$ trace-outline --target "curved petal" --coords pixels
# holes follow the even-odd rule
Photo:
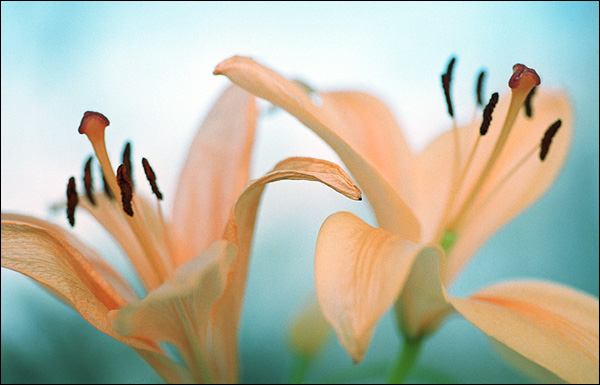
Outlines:
[[[256,215],[262,194],[266,184],[286,179],[316,181],[321,182],[351,199],[360,199],[361,194],[358,188],[341,168],[335,164],[327,161],[301,157],[287,159],[277,164],[273,170],[262,177],[250,183],[241,194],[232,210],[230,219],[224,233],[223,238],[239,246],[238,255],[230,270],[224,294],[217,303],[211,315],[212,334],[211,345],[213,356],[218,360],[216,363],[218,378],[226,378],[230,383],[237,379],[237,336],[244,292]]]
[[[448,266],[444,280],[447,285],[457,275],[483,242],[503,225],[539,198],[551,185],[560,171],[566,159],[572,136],[572,120],[570,103],[563,93],[551,93],[540,90],[533,100],[533,119],[528,119],[522,115],[518,118],[511,132],[504,149],[491,173],[462,228],[457,229],[458,239],[448,258]],[[562,121],[562,126],[554,138],[548,157],[542,162],[539,158],[539,149],[537,149],[545,132],[559,117]],[[534,152],[518,167],[519,162],[534,149]],[[512,172],[511,177],[505,178]]]
[[[453,307],[447,302],[445,289],[442,284],[441,276],[444,265],[444,254],[442,249],[436,246],[422,250],[412,265],[408,278],[400,295],[394,306],[396,316],[400,329],[409,340],[419,340],[437,330],[447,315],[453,312]]]
[[[211,310],[224,291],[229,269],[238,251],[236,246],[226,241],[216,241],[200,255],[178,268],[172,276],[162,285],[151,292],[142,300],[110,313],[113,328],[122,335],[172,343],[180,348],[187,366],[199,372],[192,373],[194,379],[205,383],[217,381],[224,382],[228,379],[213,378],[214,370],[211,366],[211,353],[208,348],[209,318]]]
[[[127,304],[126,295],[121,295],[95,267],[89,259],[90,255],[95,261],[101,260],[90,249],[77,247],[81,242],[57,227],[35,218],[8,214],[3,214],[1,228],[2,235],[1,250],[1,260],[2,266],[29,276],[63,300],[72,305],[88,322],[99,330],[120,341],[137,348],[160,352],[159,348],[153,343],[147,340],[123,337],[114,332],[108,318],[108,312]],[[102,272],[113,281],[121,282],[120,287],[127,287],[117,273],[104,264]]]
[[[254,97],[237,86],[228,87],[215,104],[199,129],[190,147],[179,181],[174,201],[171,222],[173,254],[176,259],[173,263],[175,267],[194,257],[219,238],[228,219],[230,210],[238,196],[248,181],[250,156],[255,131],[256,109]]]
[[[321,107],[314,105],[309,96],[302,88],[292,81],[286,79],[275,72],[257,63],[253,59],[242,57],[233,57],[217,65],[213,74],[222,74],[228,77],[231,81],[258,96],[263,98],[287,111],[312,130],[334,149],[362,188],[374,209],[379,225],[383,228],[396,233],[402,234],[404,238],[417,242],[420,237],[420,226],[417,219],[405,201],[376,168],[343,139],[342,133],[350,130],[338,125],[343,122],[339,115],[340,110],[335,108],[337,104],[333,102]]]
[[[566,383],[564,380],[534,362],[527,359],[505,345],[492,338],[488,339],[494,349],[508,364],[539,384],[559,384]]]
[[[353,214],[346,212],[339,212],[332,215],[324,222],[319,233],[315,254],[315,276],[318,298],[324,315],[337,333],[341,344],[353,358],[355,362],[361,361],[367,349],[377,321],[397,299],[405,284],[414,261],[422,253],[434,253],[437,249],[429,249],[405,240],[400,236],[381,229],[372,227]]]
[[[413,197],[412,185],[405,182],[411,178],[411,167],[413,160],[413,154],[393,115],[385,104],[377,98],[364,92],[329,92],[320,94],[322,102],[321,108],[334,122],[333,127],[344,129],[340,132],[336,132],[344,141],[374,167],[401,197],[412,207]]]
[[[448,298],[454,308],[476,327],[526,358],[547,369],[568,382],[581,383],[599,383],[599,306],[598,299],[558,284],[536,281],[517,281],[498,284],[481,290],[468,299]]]

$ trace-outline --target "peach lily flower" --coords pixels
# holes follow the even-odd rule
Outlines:
[[[435,331],[449,313],[458,313],[502,345],[569,382],[598,382],[598,330],[599,308],[597,299],[561,285],[537,281],[513,281],[484,288],[465,300],[447,295],[446,289],[484,241],[496,230],[538,198],[550,185],[558,173],[567,155],[572,127],[570,106],[564,93],[539,90],[533,98],[527,96],[540,81],[536,72],[522,65],[515,65],[509,84],[513,95],[499,99],[496,93],[484,111],[485,125],[480,118],[442,134],[420,153],[412,152],[392,114],[380,100],[363,92],[320,92],[320,104],[316,104],[302,87],[249,58],[233,57],[219,64],[213,73],[226,75],[232,82],[286,110],[328,143],[346,165],[373,207],[379,228],[372,227],[351,213],[341,212],[328,217],[320,230],[315,253],[315,274],[317,293],[324,315],[337,332],[340,342],[357,363],[364,357],[377,320],[394,304],[399,326],[405,337],[405,350],[397,368],[414,359],[423,338]],[[449,86],[454,58],[442,78],[450,115],[453,115]],[[390,381],[400,381],[407,373],[394,373]],[[530,118],[520,113],[525,103]],[[549,142],[555,137],[549,154]]]
[[[1,265],[29,276],[76,310],[97,329],[132,347],[168,382],[232,383],[238,380],[237,335],[256,213],[265,184],[286,179],[318,181],[353,199],[360,199],[360,191],[340,167],[329,162],[310,158],[289,158],[277,164],[273,170],[255,181],[248,181],[251,148],[253,144],[257,111],[254,96],[233,85],[225,91],[215,104],[193,140],[181,175],[174,201],[171,220],[167,223],[158,200],[156,208],[132,190],[128,145],[123,163],[115,175],[106,151],[104,137],[108,119],[99,113],[86,112],[78,130],[91,141],[105,177],[105,193],[93,193],[88,160],[84,181],[87,196],[78,198],[73,177],[69,183],[67,212],[72,225],[77,201],[110,232],[126,253],[147,291],[145,298],[139,298],[127,282],[96,253],[71,234],[58,226],[37,218],[14,214],[2,214],[2,230]],[[145,158],[143,164],[152,188],[159,199],[163,197],[156,183],[156,176]],[[184,365],[170,358],[160,343],[169,343],[178,348]]]

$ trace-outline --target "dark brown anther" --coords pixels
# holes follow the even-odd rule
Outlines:
[[[109,199],[114,199],[114,194],[113,196],[112,192],[109,187],[103,172],[102,169],[103,168],[100,168],[100,172],[102,176],[103,186],[104,192]]]
[[[491,95],[490,100],[484,109],[483,114],[483,120],[480,129],[480,135],[482,136],[487,133],[492,120],[492,114],[495,107],[498,101],[499,97],[498,93],[496,92]]]
[[[483,82],[485,75],[485,71],[481,71],[478,77],[476,89],[477,105],[479,106],[483,106],[482,92]]]
[[[68,183],[66,192],[67,198],[67,208],[66,210],[67,218],[72,228],[75,223],[75,218],[74,216],[76,207],[79,201],[78,195],[76,189],[75,178],[71,177]]]
[[[532,89],[527,96],[527,97],[524,102],[524,107],[526,116],[529,118],[533,117],[532,116],[532,113],[531,100],[536,91],[537,87],[533,87]]]
[[[133,189],[127,173],[126,167],[122,163],[118,168],[116,178],[121,191],[121,197],[123,209],[128,216],[133,216],[132,202],[133,194]]]
[[[159,200],[162,200],[163,198],[162,194],[159,190],[156,183],[156,176],[154,172],[146,158],[142,158],[142,163],[145,174],[151,186],[151,188],[153,192]]]
[[[547,129],[541,142],[540,159],[543,162],[547,156],[553,138],[562,124],[562,121],[559,119],[555,122]]]
[[[132,170],[131,155],[131,146],[130,142],[127,142],[124,148],[122,156],[122,163],[125,167],[126,172],[132,187],[133,188]]]
[[[94,196],[93,187],[93,183],[91,169],[91,164],[94,156],[90,156],[85,165],[84,170],[84,175],[83,180],[87,199],[89,200],[91,204],[95,206],[96,202]]]
[[[455,61],[455,57],[452,57],[447,67],[446,73],[442,74],[441,79],[446,101],[447,102],[448,112],[451,117],[454,117],[453,113],[453,109],[450,92],[450,85],[452,76],[452,72]]]

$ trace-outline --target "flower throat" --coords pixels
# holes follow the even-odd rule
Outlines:
[[[513,73],[508,83],[512,93],[510,103],[500,132],[490,153],[485,159],[481,171],[476,175],[473,183],[468,190],[465,182],[468,173],[474,165],[473,160],[480,146],[480,141],[487,133],[491,124],[494,110],[499,100],[498,93],[493,93],[488,103],[484,108],[480,132],[473,145],[464,164],[461,169],[461,155],[459,131],[456,124],[450,89],[453,69],[456,60],[453,56],[449,62],[446,72],[440,77],[449,114],[453,121],[454,165],[450,183],[450,192],[438,230],[435,238],[445,251],[449,253],[458,239],[460,230],[468,220],[489,203],[492,198],[519,168],[539,150],[540,161],[544,161],[547,157],[552,140],[562,123],[560,119],[556,120],[546,131],[540,143],[532,148],[504,175],[495,183],[485,199],[479,201],[483,187],[497,163],[522,106],[527,119],[531,118],[533,114],[531,101],[534,95],[536,88],[540,83],[540,79],[536,71],[522,64],[514,64]],[[482,90],[485,74],[482,70],[478,77],[476,89],[477,106],[483,106]],[[465,199],[457,200],[461,192]]]
[[[163,197],[156,183],[156,176],[147,159],[142,158],[142,165],[152,191],[157,198],[158,214],[162,236],[153,231],[144,215],[142,203],[138,199],[134,193],[134,187],[132,175],[131,150],[130,142],[126,144],[122,156],[122,162],[115,173],[107,153],[105,141],[105,129],[109,124],[108,118],[98,112],[86,111],[83,117],[78,132],[87,136],[93,147],[96,157],[100,164],[105,196],[96,195],[94,191],[91,166],[93,159],[93,155],[88,159],[84,167],[84,174],[83,179],[86,199],[79,200],[74,177],[70,177],[67,189],[67,217],[71,226],[75,224],[75,209],[78,204],[83,206],[111,233],[122,233],[131,231],[132,239],[128,241],[138,244],[142,252],[138,260],[131,261],[138,272],[149,267],[153,277],[144,282],[147,289],[153,289],[162,283],[173,268],[169,262],[169,248],[161,247],[168,241],[167,230],[165,226],[160,203]],[[120,197],[120,204],[116,202],[115,197]],[[159,239],[160,235],[166,239]]]

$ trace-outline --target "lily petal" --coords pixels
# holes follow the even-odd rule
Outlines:
[[[454,310],[446,298],[446,292],[441,279],[444,263],[444,251],[436,246],[421,251],[412,265],[410,273],[402,291],[394,307],[399,326],[405,337],[414,340],[419,340],[435,331],[446,317]]]
[[[113,328],[122,335],[171,343],[180,348],[188,367],[199,370],[198,374],[193,372],[194,379],[205,383],[217,381],[221,382],[219,378],[213,378],[214,370],[211,366],[207,337],[209,330],[209,315],[214,304],[223,294],[230,266],[237,253],[237,247],[226,241],[216,241],[200,255],[181,266],[168,279],[164,284],[151,292],[142,300],[110,313]]]
[[[1,260],[2,266],[21,273],[30,277],[47,288],[62,300],[70,304],[93,326],[112,337],[135,348],[148,350],[160,353],[160,348],[150,341],[133,338],[127,338],[115,333],[108,318],[108,312],[128,304],[126,299],[131,293],[122,294],[103,277],[109,275],[112,282],[119,282],[119,289],[128,288],[120,276],[106,265],[102,266],[102,276],[90,260],[99,261],[100,257],[86,247],[78,247],[81,243],[72,236],[55,226],[38,219],[10,214],[2,214],[1,233],[2,231]]]
[[[222,74],[226,76],[234,83],[262,98],[284,109],[317,134],[334,149],[360,185],[372,204],[378,222],[381,227],[390,231],[401,234],[407,239],[417,242],[420,237],[420,224],[411,209],[376,168],[344,140],[343,133],[353,130],[337,124],[342,123],[339,115],[340,110],[330,106],[340,106],[330,102],[322,107],[315,106],[309,96],[300,86],[249,58],[236,56],[226,60],[218,65],[215,69],[214,74]]]
[[[567,382],[580,383],[599,383],[599,304],[597,299],[567,287],[551,283],[536,281],[516,281],[494,285],[479,291],[468,299],[449,297],[450,304],[476,327],[526,358],[554,373]]]
[[[278,163],[273,170],[262,177],[251,182],[241,194],[232,210],[230,219],[224,233],[223,238],[239,246],[238,255],[230,270],[226,288],[224,294],[217,303],[211,315],[212,323],[212,329],[211,348],[214,353],[212,357],[221,357],[226,361],[216,362],[218,378],[226,378],[230,382],[235,381],[237,373],[237,336],[248,268],[252,240],[256,216],[261,197],[266,184],[286,179],[316,181],[321,182],[351,199],[360,199],[361,195],[359,189],[339,166],[331,162],[317,159],[301,157],[296,157],[284,160]]]
[[[533,100],[533,119],[528,119],[522,114],[517,120],[511,132],[505,147],[487,181],[482,188],[480,197],[475,203],[475,207],[463,228],[457,229],[458,239],[448,258],[448,265],[444,279],[446,285],[456,276],[484,241],[508,221],[534,202],[547,190],[559,173],[566,159],[572,136],[572,117],[570,104],[565,94],[545,92],[541,89]],[[554,138],[548,157],[542,162],[539,158],[539,149],[507,179],[503,179],[534,147],[540,143],[545,130],[559,118],[562,120],[562,126]]]
[[[325,317],[330,322],[337,333],[341,344],[353,358],[355,362],[361,361],[367,349],[377,321],[397,299],[405,284],[414,262],[421,253],[436,254],[437,249],[423,247],[388,231],[372,227],[353,214],[346,212],[339,212],[332,215],[324,222],[319,233],[315,254],[315,275],[318,298]]]
[[[333,126],[343,128],[343,132],[336,132],[342,139],[376,169],[382,176],[403,199],[412,206],[413,196],[412,185],[405,182],[410,179],[411,166],[413,162],[413,154],[399,126],[390,110],[381,100],[369,94],[362,92],[329,92],[320,94],[322,101],[322,110],[327,112],[328,116],[335,122]]]
[[[220,238],[221,233],[229,217],[229,212],[248,180],[251,148],[254,140],[256,117],[256,109],[254,97],[237,86],[228,87],[215,104],[199,129],[190,147],[179,181],[172,212],[172,232],[175,261],[175,267],[198,255],[211,244]]]

